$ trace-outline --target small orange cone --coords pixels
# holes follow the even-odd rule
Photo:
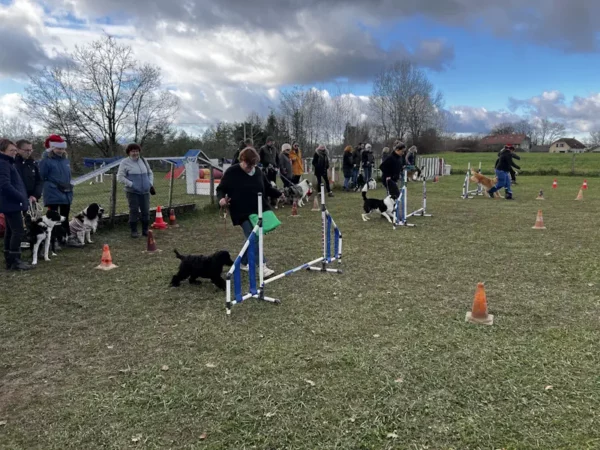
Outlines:
[[[435,176],[433,182],[436,183],[439,181],[439,177],[437,176]]]
[[[297,202],[295,199],[293,203],[291,217],[299,217],[298,213],[298,209]]]
[[[119,266],[117,266],[113,264],[111,255],[109,247],[106,243],[103,248],[103,252],[100,265],[99,265],[95,268],[107,271],[118,267]]]
[[[494,316],[488,313],[486,295],[484,285],[484,283],[478,283],[473,303],[472,310],[466,313],[465,321],[468,322],[478,324],[492,325]]]
[[[558,186],[557,181],[555,178],[552,185],[553,190],[554,188],[555,190]]]
[[[313,207],[311,211],[320,211],[319,206],[318,199],[317,201],[317,197],[316,193],[314,199],[313,203]]]
[[[587,190],[588,188],[587,180],[584,179],[582,187],[583,190]]]
[[[543,191],[541,188],[540,191],[537,197],[536,196],[536,200],[545,200],[544,196]]]
[[[169,225],[176,228],[180,226],[177,223],[176,217],[174,209],[170,209],[169,220]]]
[[[157,229],[164,229],[168,228],[166,223],[163,219],[161,206],[157,206],[155,222],[152,224],[152,228]]]
[[[154,254],[158,253],[162,251],[157,248],[156,242],[154,238],[153,233],[150,229],[148,232],[147,246],[147,250],[146,250],[142,253]]]
[[[535,224],[532,228],[535,229],[546,229],[546,227],[544,225],[542,213],[542,210],[539,210],[537,216]]]
[[[583,194],[582,189],[580,189],[577,196],[575,200],[583,200]]]

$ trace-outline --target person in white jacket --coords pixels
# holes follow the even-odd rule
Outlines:
[[[138,144],[132,143],[127,146],[126,151],[128,156],[120,163],[117,175],[117,181],[124,184],[130,212],[129,220],[132,238],[139,238],[137,223],[141,217],[142,226],[142,236],[148,236],[149,222],[150,194],[155,195],[153,184],[155,178],[148,162],[141,157],[141,148]]]

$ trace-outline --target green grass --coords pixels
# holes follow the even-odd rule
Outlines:
[[[569,177],[558,178],[559,190],[550,189],[553,177],[521,177],[513,202],[485,198],[459,199],[463,178],[456,175],[428,185],[428,209],[435,217],[413,219],[418,227],[393,230],[383,218],[362,222],[360,194],[338,194],[327,203],[344,236],[344,275],[303,272],[270,285],[268,293],[283,300],[280,306],[250,301],[234,307],[231,318],[225,316],[224,294],[208,284],[171,289],[167,286],[178,265],[171,250],[205,254],[225,247],[235,253],[242,245],[242,232],[207,211],[178,218],[182,227],[155,233],[161,254],[144,255],[145,242],[130,239],[125,228],[97,234],[94,244],[81,250],[69,249],[29,273],[2,273],[3,294],[0,301],[0,421],[0,447],[10,449],[284,449],[449,449],[600,448],[597,417],[600,409],[598,257],[600,189],[593,180],[581,203],[574,200],[582,180]],[[320,256],[320,217],[307,206],[293,219],[288,208],[277,212],[284,226],[266,237],[266,253],[274,270],[285,270]],[[464,323],[478,282],[485,281],[493,327]],[[96,270],[103,243],[109,243],[118,269],[107,272]],[[547,231],[532,230],[538,208],[542,207]],[[411,206],[418,204],[419,184],[410,184]],[[548,200],[533,200],[542,186]]]
[[[516,162],[522,169],[520,174],[537,175],[572,175],[572,168],[573,154],[527,153],[518,152],[521,160]],[[425,157],[434,156],[444,158],[447,164],[451,164],[453,173],[465,173],[469,162],[470,162],[472,167],[478,167],[480,161],[482,164],[482,171],[490,175],[494,170],[494,166],[497,156],[497,152],[483,153],[463,153],[447,152],[434,155],[425,155]],[[596,176],[600,176],[600,153],[584,153],[575,155],[575,175]]]

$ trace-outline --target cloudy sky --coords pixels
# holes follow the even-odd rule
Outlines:
[[[0,19],[3,31],[0,49],[0,107],[4,115],[13,115],[30,71],[59,57],[64,51],[93,40],[106,31],[133,46],[138,58],[161,66],[167,87],[179,95],[182,105],[177,124],[193,132],[219,120],[242,120],[252,111],[264,113],[277,104],[280,91],[295,85],[314,86],[334,92],[336,83],[358,96],[369,96],[372,77],[388,63],[406,57],[428,70],[430,78],[445,95],[446,108],[452,115],[449,131],[464,133],[485,132],[497,122],[516,119],[518,113],[564,121],[572,135],[584,137],[591,130],[600,128],[599,29],[600,2],[591,0],[193,0],[0,0]]]

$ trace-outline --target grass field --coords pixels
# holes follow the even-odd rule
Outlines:
[[[144,255],[145,241],[129,239],[126,228],[97,234],[95,243],[82,250],[70,249],[27,274],[1,272],[3,291],[0,307],[0,447],[8,449],[392,449],[451,449],[600,448],[598,421],[600,394],[598,220],[600,185],[591,180],[582,202],[574,201],[583,179],[559,176],[559,189],[551,190],[552,177],[520,177],[513,202],[483,198],[460,200],[463,176],[452,176],[428,185],[428,209],[435,217],[413,219],[418,227],[393,230],[384,219],[362,222],[360,194],[338,194],[328,201],[330,211],[344,234],[344,275],[303,272],[270,285],[269,294],[282,299],[280,306],[250,301],[234,307],[231,318],[225,316],[224,294],[209,284],[171,289],[167,286],[178,265],[171,249],[205,254],[225,247],[235,253],[242,246],[242,233],[209,210],[178,218],[182,227],[156,233],[160,255]],[[279,272],[320,256],[320,217],[307,206],[293,219],[288,209],[277,212],[284,225],[265,239],[269,265]],[[464,323],[478,281],[485,281],[493,327]],[[96,270],[103,243],[109,243],[118,269],[107,272]],[[532,230],[538,209],[542,207],[547,231]],[[420,185],[410,184],[410,206],[416,207]],[[546,201],[534,200],[541,186],[546,191]]]
[[[527,153],[518,152],[522,161],[516,161],[517,165],[522,166],[521,174],[536,175],[571,175],[573,167],[573,154]],[[494,172],[494,165],[497,158],[497,153],[493,152],[487,153],[460,153],[449,152],[433,155],[424,155],[425,157],[434,156],[444,158],[447,164],[451,164],[453,173],[465,173],[469,162],[476,168],[481,160],[482,164],[482,169],[483,173],[490,174]],[[600,176],[600,153],[584,153],[575,155],[575,175]]]

